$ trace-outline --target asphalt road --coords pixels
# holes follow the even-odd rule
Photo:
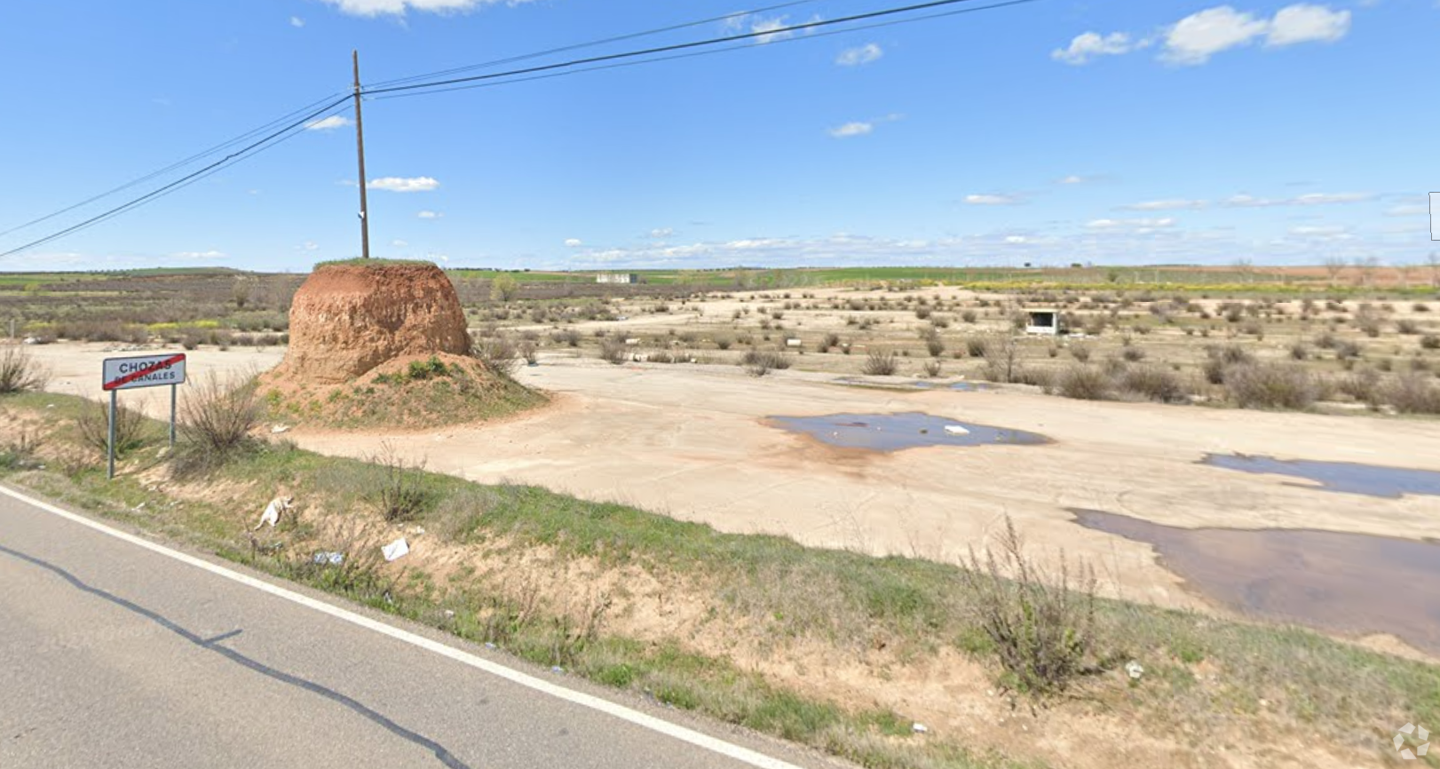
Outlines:
[[[467,645],[220,564],[97,529],[97,523],[0,493],[0,767],[468,767],[472,769],[508,767],[690,767],[722,769],[832,765],[791,746],[586,685],[561,674],[536,670],[484,648]]]

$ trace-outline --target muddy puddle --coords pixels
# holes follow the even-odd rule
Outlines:
[[[1154,546],[1162,565],[1185,580],[1188,588],[1242,614],[1345,634],[1388,633],[1432,654],[1440,651],[1440,584],[1440,544],[1360,534],[1304,530],[1189,529],[1166,526],[1127,516],[1100,511],[1071,509],[1080,525]]]
[[[827,444],[847,448],[861,448],[886,452],[926,446],[1035,445],[1049,443],[1050,439],[1041,434],[964,422],[917,412],[894,414],[838,414],[809,417],[770,417],[769,421],[774,425],[790,431],[809,435]]]
[[[1249,473],[1286,475],[1309,480],[1319,484],[1319,490],[1392,498],[1398,498],[1404,495],[1440,495],[1440,472],[1434,471],[1355,463],[1300,460],[1280,460],[1265,456],[1207,454],[1201,463]]]

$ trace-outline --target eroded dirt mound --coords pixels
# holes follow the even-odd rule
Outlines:
[[[463,356],[471,348],[465,318],[455,290],[447,276],[435,264],[327,264],[316,269],[295,294],[290,314],[290,341],[286,357],[276,373],[284,378],[320,384],[333,384],[354,380],[388,361],[402,357],[443,353]]]

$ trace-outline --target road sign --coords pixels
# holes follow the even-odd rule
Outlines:
[[[167,385],[177,385],[185,382],[185,371],[186,357],[184,353],[104,359],[103,365],[102,386],[107,391]]]
[[[102,389],[110,393],[107,451],[107,477],[113,479],[115,474],[115,452],[117,409],[117,396],[119,390],[168,385],[171,389],[170,446],[175,446],[176,432],[177,386],[186,381],[186,355],[181,353],[104,359],[102,373]]]

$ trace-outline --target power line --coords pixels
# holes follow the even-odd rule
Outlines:
[[[536,73],[577,66],[717,45],[724,43],[779,35],[857,21],[971,2],[976,0],[932,0],[928,2],[874,11],[826,20],[819,20],[790,26],[637,50],[584,58],[497,73],[370,89],[363,91],[366,95],[376,95],[453,85],[494,79],[510,76]]]
[[[333,94],[322,99],[317,100],[236,137],[113,188],[46,215],[33,219],[0,232],[0,237],[19,231],[85,206],[215,154],[242,142],[335,96]]]
[[[490,87],[562,77],[569,75],[627,67],[744,50],[754,50],[754,45],[745,44],[722,48],[696,51],[633,61],[629,61],[508,79],[435,88],[421,91],[385,94],[368,98],[377,101],[405,98]],[[890,20],[841,29],[819,32],[803,37],[792,37],[766,43],[772,45],[796,42],[872,29],[985,11],[1032,3],[1041,0],[1006,0],[984,6],[963,8],[909,18]],[[496,73],[496,77],[503,77],[508,73]]]
[[[429,73],[373,83],[371,87],[384,87],[412,82],[429,78],[443,77],[469,71],[503,65],[591,47],[665,33],[782,9],[815,2],[819,0],[791,0],[786,2],[745,11],[741,11],[714,17],[596,40],[568,45],[547,50]]]
[[[6,257],[79,231],[139,207],[196,182],[234,163],[259,152],[277,145],[299,133],[296,129],[302,128],[313,120],[322,118],[353,97],[345,95],[246,146],[227,155],[221,159],[187,175],[84,221],[7,251],[0,253],[0,258]]]

